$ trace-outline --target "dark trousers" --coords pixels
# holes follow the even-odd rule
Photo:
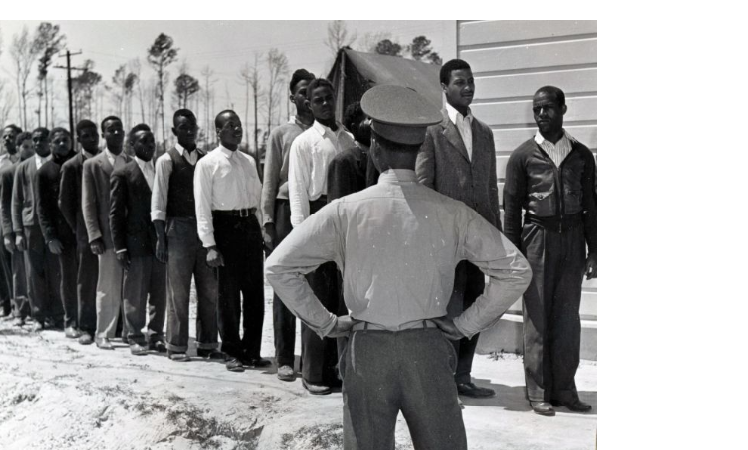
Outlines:
[[[247,217],[213,215],[214,235],[217,247],[223,257],[224,265],[218,268],[218,327],[222,342],[222,352],[234,357],[260,358],[262,331],[264,316],[263,243],[260,226],[254,214]],[[240,322],[243,329],[243,337],[240,337]]]
[[[524,295],[523,305],[524,313],[524,361],[527,396],[530,401],[555,401],[568,402],[578,398],[574,377],[579,364],[581,324],[579,314],[582,281],[585,264],[585,244],[583,227],[579,225],[560,233],[543,229],[539,224],[527,223],[523,226],[522,241],[522,250],[529,262],[533,271],[532,281]]]
[[[327,385],[338,384],[338,379],[336,369],[338,359],[337,340],[333,338],[322,338],[312,329],[302,322],[301,328],[302,350],[302,378],[309,383]],[[328,262],[321,265],[314,271],[307,274],[306,278],[315,294],[325,308],[334,313],[338,314],[339,307],[338,284],[338,274],[337,265],[333,262]]]
[[[74,244],[68,243],[64,243],[63,252],[57,257],[61,275],[59,289],[61,296],[64,312],[64,324],[65,328],[71,327],[78,328],[78,316],[77,281],[78,271],[77,250]]]
[[[80,330],[88,333],[93,336],[96,331],[96,291],[99,272],[99,263],[97,255],[93,254],[88,243],[84,240],[78,240],[77,245],[78,266],[77,277],[78,324]]]
[[[455,278],[453,292],[448,305],[448,317],[453,318],[459,316],[465,310],[470,307],[483,292],[485,285],[485,277],[482,271],[475,265],[467,261],[460,261],[455,270]],[[478,342],[479,334],[475,334],[471,339],[465,338],[455,341],[451,341],[458,355],[458,363],[454,378],[456,383],[461,384],[471,382],[471,376],[472,366],[475,350]]]
[[[278,367],[285,365],[293,367],[294,363],[295,340],[296,334],[296,318],[275,293],[273,296],[273,314],[274,340],[276,351],[276,360]],[[290,220],[290,205],[289,200],[283,199],[277,199],[275,203],[275,224],[276,238],[273,244],[276,246],[291,232],[292,228]]]
[[[27,249],[25,253],[27,283],[29,290],[29,299],[32,319],[42,323],[47,319],[60,322],[64,317],[64,311],[60,295],[60,282],[61,278],[59,261],[56,255],[52,254],[46,245],[39,225],[24,226]]]
[[[146,256],[131,256],[129,268],[125,270],[123,282],[123,298],[125,327],[129,343],[145,344],[145,337],[142,330],[146,324],[146,314],[148,318],[147,325],[148,340],[152,342],[162,339],[163,333],[165,314],[166,282],[166,265],[160,262],[152,255]]]
[[[215,271],[206,264],[207,250],[202,245],[198,237],[196,219],[187,217],[168,218],[166,229],[168,257],[167,266],[167,316],[165,341],[167,349],[174,352],[183,353],[188,350],[189,330],[189,313],[191,282],[194,275],[197,294],[196,349],[218,349],[218,327],[217,316],[218,280]]]
[[[398,412],[401,411],[408,425],[415,450],[456,450],[467,449],[466,433],[453,377],[456,361],[455,349],[437,328],[415,329],[396,332],[366,330],[354,332],[341,360],[341,373],[343,377],[344,417],[344,448],[362,450],[395,450],[395,428]]]
[[[13,316],[19,318],[25,318],[30,315],[28,297],[26,289],[25,252],[17,249],[12,252],[8,252],[3,246],[0,257],[3,265],[2,269],[4,272],[5,279],[7,284],[13,311]]]
[[[0,308],[7,312],[11,311],[12,300],[13,296],[12,279],[12,255],[3,246],[0,250]]]

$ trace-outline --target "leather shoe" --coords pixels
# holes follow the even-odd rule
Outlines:
[[[140,356],[145,355],[148,353],[148,348],[138,343],[131,343],[130,346],[130,350],[132,355]]]
[[[66,327],[64,333],[65,331],[65,337],[68,338],[75,339],[79,337],[80,336],[80,332],[73,327]]]
[[[557,407],[562,406],[567,408],[573,412],[588,412],[592,409],[591,405],[585,403],[578,399],[574,399],[573,401],[569,402],[563,402],[551,400],[551,404]]]
[[[38,321],[34,321],[31,331],[34,332],[39,332],[45,329],[45,326],[43,322]]]
[[[217,350],[213,349],[197,349],[197,356],[203,358],[211,359],[212,360],[216,360],[225,359],[225,354]]]
[[[25,325],[25,321],[24,318],[20,317],[17,317],[13,320],[12,325],[14,326],[21,327]]]
[[[477,387],[472,381],[467,383],[457,383],[458,394],[461,395],[473,398],[487,398],[494,397],[496,394],[494,390],[487,388]]]
[[[177,362],[188,362],[192,359],[185,353],[167,351],[167,357],[171,360]]]
[[[331,394],[332,390],[329,386],[319,385],[309,383],[302,379],[302,385],[310,394],[315,395],[326,395]]]
[[[544,402],[535,402],[531,401],[530,404],[533,410],[537,414],[547,416],[555,416],[555,411],[550,403]]]
[[[98,348],[106,350],[113,350],[114,348],[111,342],[108,338],[101,338],[96,341],[96,344]]]
[[[148,348],[150,350],[156,351],[159,353],[165,353],[167,350],[165,343],[161,340],[157,340],[149,343]]]
[[[271,361],[258,356],[253,358],[241,358],[243,365],[248,366],[254,368],[260,368],[267,367],[272,365]]]
[[[241,362],[238,358],[231,357],[227,357],[225,361],[225,365],[227,370],[233,372],[244,372],[244,368]]]
[[[89,345],[93,343],[93,340],[92,335],[86,332],[82,332],[82,333],[78,339],[78,343],[82,345]]]
[[[294,370],[291,366],[287,365],[283,365],[278,368],[277,375],[278,379],[285,381],[290,382],[294,381],[296,376]]]

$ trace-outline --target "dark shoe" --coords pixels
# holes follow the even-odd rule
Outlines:
[[[93,340],[92,335],[86,332],[82,332],[82,333],[78,339],[78,343],[82,345],[89,345],[93,343]]]
[[[159,353],[164,353],[168,351],[164,342],[160,340],[157,341],[154,341],[149,343],[149,347],[148,345],[149,350],[157,351]]]
[[[126,336],[122,336],[121,339],[124,344],[129,345],[129,340]]]
[[[487,398],[494,397],[496,394],[494,390],[486,388],[479,387],[471,382],[466,383],[457,383],[458,394],[461,395],[473,398]]]
[[[65,337],[68,338],[75,339],[79,337],[80,337],[80,332],[73,327],[68,327],[66,328],[65,329]]]
[[[315,395],[327,395],[333,391],[330,387],[322,385],[317,385],[309,383],[302,379],[302,385],[310,394]]]
[[[187,362],[191,361],[191,358],[185,353],[181,353],[169,351],[167,349],[167,357],[171,360],[177,362]]]
[[[143,345],[137,343],[133,343],[131,344],[130,345],[130,350],[132,355],[140,356],[145,355],[148,353],[148,348],[147,348]]]
[[[20,317],[15,317],[12,323],[13,326],[21,327],[25,325],[25,321],[24,318]]]
[[[108,338],[100,338],[102,339],[97,339],[96,344],[98,348],[106,350],[113,350],[114,348],[111,342]]]
[[[544,402],[532,402],[531,400],[530,404],[533,410],[537,414],[547,416],[554,416],[555,412],[553,408],[550,403]]]
[[[242,363],[246,366],[253,368],[259,368],[268,367],[272,365],[271,361],[267,359],[263,359],[262,357],[258,357],[254,358],[242,358]]]
[[[227,370],[233,372],[244,372],[244,368],[241,362],[238,358],[231,357],[227,357],[225,361],[225,365]]]
[[[217,350],[213,349],[197,349],[197,356],[203,358],[214,360],[225,359],[225,354]]]
[[[578,399],[576,399],[570,402],[561,402],[552,400],[551,403],[553,406],[558,407],[562,406],[567,408],[573,412],[588,412],[592,409],[591,405],[585,403]]]
[[[39,332],[45,329],[45,324],[42,322],[38,321],[34,321],[31,331],[34,332]]]
[[[295,380],[296,376],[294,369],[288,365],[283,365],[278,368],[277,375],[278,379],[284,381],[291,382]]]

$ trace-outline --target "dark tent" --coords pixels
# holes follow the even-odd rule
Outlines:
[[[423,95],[438,108],[442,109],[442,92],[439,81],[439,71],[442,66],[398,57],[371,53],[358,52],[346,47],[339,51],[334,65],[328,76],[336,89],[337,101],[336,113],[337,119],[341,121],[346,107],[350,104],[360,100],[364,92],[373,86],[383,84],[404,86],[410,88]]]

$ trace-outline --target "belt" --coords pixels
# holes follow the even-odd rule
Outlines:
[[[422,320],[417,320],[409,322],[393,327],[388,327],[383,325],[362,321],[355,323],[350,331],[378,330],[376,331],[389,331],[394,332],[415,329],[438,328],[436,324],[432,321],[427,319]]]
[[[256,208],[248,208],[250,209],[226,210],[213,210],[211,215],[218,216],[243,217],[247,217],[254,216]]]
[[[546,230],[560,233],[563,231],[567,231],[582,223],[583,212],[569,215],[561,215],[542,217],[529,213],[525,213],[525,223],[531,223],[539,225]]]

